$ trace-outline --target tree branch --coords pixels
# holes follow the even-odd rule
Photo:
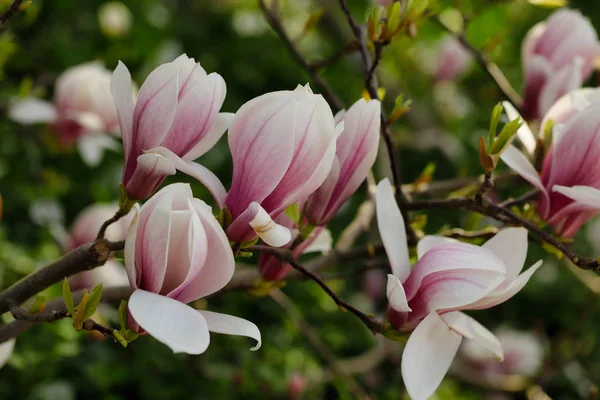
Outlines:
[[[280,38],[298,64],[310,74],[313,80],[320,90],[327,101],[338,111],[344,108],[344,104],[341,100],[323,79],[318,72],[319,68],[316,68],[307,61],[299,51],[291,39],[285,31],[277,15],[269,9],[264,0],[259,0],[259,4],[267,21],[271,27],[277,34]]]
[[[14,0],[10,7],[1,15],[0,16],[0,28],[2,28],[5,22],[20,10],[23,0]]]

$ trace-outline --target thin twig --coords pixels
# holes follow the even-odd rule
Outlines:
[[[384,324],[374,319],[338,297],[328,285],[317,275],[313,272],[299,264],[294,258],[292,253],[288,249],[273,248],[269,246],[250,246],[251,251],[259,251],[271,254],[283,261],[289,263],[292,267],[318,284],[339,307],[344,309],[355,315],[357,317],[374,333],[383,333],[386,328]]]
[[[514,206],[519,206],[533,199],[538,196],[540,192],[540,191],[536,189],[525,193],[525,194],[514,199],[510,199],[505,201],[498,204],[499,207],[501,207],[509,209]]]
[[[0,28],[3,27],[4,23],[15,14],[19,11],[23,0],[14,0],[10,7],[1,15],[0,16]]]
[[[62,319],[71,317],[70,313],[66,311],[53,311],[49,313],[41,314],[31,314],[21,307],[13,307],[10,311],[14,318],[19,321],[24,321],[37,323],[42,322],[52,323]],[[91,331],[97,331],[107,336],[113,337],[113,329],[109,328],[97,323],[91,319],[86,319],[82,325],[82,330]]]
[[[104,239],[107,228],[111,225],[119,220],[126,215],[127,215],[127,212],[124,212],[120,207],[113,216],[109,219],[104,222],[99,230],[99,231],[96,238],[97,240]]]
[[[512,86],[506,77],[497,65],[489,60],[477,49],[472,45],[462,33],[455,32],[450,28],[437,16],[432,19],[439,25],[450,34],[456,38],[466,50],[470,52],[477,62],[496,84],[505,97],[519,110],[522,106],[523,101],[520,95]]]
[[[475,197],[478,202],[482,203],[485,195],[489,190],[493,188],[494,184],[492,178],[492,172],[490,171],[486,171],[484,175],[484,178],[482,184],[481,184],[479,189],[476,194]]]
[[[298,64],[310,74],[313,80],[320,90],[327,101],[338,111],[344,108],[344,104],[335,93],[323,79],[318,72],[318,68],[314,68],[303,56],[299,51],[294,43],[286,33],[277,14],[273,12],[266,4],[264,0],[259,0],[259,4],[271,28],[275,31]]]

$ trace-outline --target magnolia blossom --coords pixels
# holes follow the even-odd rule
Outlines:
[[[303,254],[315,252],[328,253],[332,247],[332,237],[330,231],[322,227],[317,227],[306,240],[304,240],[292,249],[293,256],[297,258]],[[271,281],[282,280],[292,268],[288,263],[284,263],[278,258],[266,252],[261,252],[258,263],[259,273],[264,280]],[[298,231],[294,223],[286,214],[283,213],[274,219],[274,222],[291,230],[293,239],[297,237]],[[294,241],[292,239],[288,245]]]
[[[540,340],[537,336],[529,332],[524,332],[503,328],[494,332],[504,351],[504,361],[500,362],[479,346],[473,341],[465,341],[459,350],[454,367],[461,375],[479,377],[491,384],[500,383],[506,376],[519,375],[527,377],[532,377],[539,371],[543,361],[544,349]]]
[[[537,210],[541,217],[551,224],[557,233],[564,237],[572,237],[584,223],[600,212],[600,166],[597,161],[597,152],[600,148],[597,138],[600,133],[600,90],[582,89],[571,93],[559,100],[548,112],[542,123],[542,133],[549,119],[556,123],[552,133],[552,143],[544,158],[542,171],[540,175],[526,156],[515,147],[511,145],[502,153],[501,158],[506,164],[534,186],[541,191],[538,201]],[[531,154],[535,147],[536,138],[525,124],[518,133],[527,151]],[[516,118],[518,114],[510,104],[504,103],[510,119]]]
[[[274,92],[260,96],[243,105],[236,114],[228,133],[229,145],[234,161],[232,184],[224,203],[234,219],[226,231],[230,239],[239,243],[251,240],[258,235],[269,245],[278,247],[290,242],[291,236],[289,229],[277,224],[272,220],[292,204],[305,199],[323,184],[330,171],[336,155],[336,139],[338,134],[331,109],[322,96],[313,94],[309,87],[298,86],[295,90]]]
[[[232,115],[228,113],[218,113],[226,95],[226,86],[222,77],[216,73],[207,74],[199,64],[184,54],[172,62],[161,65],[150,74],[142,86],[134,105],[131,94],[131,76],[125,65],[120,62],[112,76],[111,89],[118,112],[125,156],[125,164],[122,182],[128,195],[132,199],[141,200],[151,195],[168,175],[174,175],[177,169],[192,176],[205,184],[220,205],[225,195],[225,189],[217,177],[204,167],[191,161],[201,156],[213,147],[226,130]]]
[[[325,225],[335,216],[339,209],[345,202],[358,188],[366,178],[376,159],[379,141],[381,103],[377,100],[368,100],[360,99],[350,107],[346,113],[341,112],[336,115],[336,122],[343,121],[343,130],[336,142],[336,155],[329,173],[322,185],[309,197],[305,207],[305,214],[309,222],[314,225]]]
[[[393,274],[388,275],[387,293],[390,321],[395,328],[403,332],[413,331],[404,350],[401,368],[404,382],[411,397],[416,400],[428,398],[437,388],[449,368],[463,338],[471,339],[490,351],[501,360],[503,356],[502,348],[496,337],[476,321],[459,310],[470,310],[485,309],[504,302],[521,290],[541,264],[541,260],[525,272],[521,274],[527,251],[527,231],[522,228],[506,228],[480,247],[441,237],[428,236],[419,241],[417,248],[418,261],[411,270],[403,219],[394,198],[391,183],[386,179],[379,183],[376,197],[377,219],[383,243],[389,258]]]
[[[195,309],[185,304],[219,291],[231,280],[234,270],[234,257],[227,237],[206,203],[193,197],[189,184],[172,184],[159,191],[140,208],[136,205],[134,210],[135,216],[127,237],[124,250],[126,267],[132,292],[128,305],[130,316],[129,328],[139,332],[146,332],[168,346],[175,352],[183,352],[191,354],[201,354],[207,349],[210,340],[209,331],[226,334],[249,336],[257,340],[258,344],[253,350],[260,348],[261,336],[256,325],[240,318],[208,311]]]
[[[561,9],[552,14],[547,20],[534,26],[527,35],[523,43],[522,56],[525,81],[523,112],[526,119],[534,119],[542,117],[549,109],[555,101],[565,94],[581,86],[583,82],[589,77],[592,71],[594,58],[599,54],[598,38],[595,30],[588,19],[575,10]]]
[[[436,67],[433,74],[435,81],[448,81],[457,79],[466,73],[471,66],[473,62],[472,56],[458,40],[451,35],[446,35],[439,43],[436,58]]]
[[[15,103],[9,110],[9,117],[13,120],[22,124],[49,123],[58,136],[59,143],[64,147],[69,147],[76,143],[83,159],[89,166],[95,166],[101,161],[104,149],[118,149],[118,144],[108,133],[119,135],[119,127],[117,114],[110,91],[111,73],[99,63],[93,62],[79,65],[68,69],[59,76],[56,82],[55,94],[53,104],[33,97],[23,99]]]

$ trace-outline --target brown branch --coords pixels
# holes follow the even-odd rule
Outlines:
[[[450,28],[437,16],[433,18],[433,20],[456,39],[457,39],[466,50],[469,51],[477,62],[496,84],[505,97],[519,110],[522,106],[523,101],[520,95],[512,86],[504,74],[496,64],[488,60],[485,56],[468,41],[464,34],[455,32]]]
[[[407,204],[408,209],[413,210],[418,210],[438,208],[473,211],[516,226],[523,226],[531,233],[535,235],[543,241],[553,246],[559,250],[579,268],[593,270],[600,273],[600,268],[598,260],[592,258],[580,256],[575,253],[567,246],[554,237],[531,222],[522,218],[511,211],[507,209],[491,203],[485,200],[481,203],[473,198],[453,198],[449,199],[437,199],[417,201]]]
[[[498,205],[498,206],[509,209],[514,206],[519,206],[533,199],[539,195],[540,191],[536,189],[525,193],[525,194],[514,199],[507,200],[499,204]]]
[[[481,184],[479,189],[476,194],[475,197],[478,202],[482,203],[484,198],[485,194],[494,187],[494,184],[492,178],[492,172],[490,171],[486,171],[484,175],[484,178],[482,184]]]
[[[295,269],[319,285],[338,306],[357,316],[373,333],[383,333],[386,329],[385,324],[374,319],[338,297],[328,285],[317,275],[315,273],[299,264],[294,258],[291,252],[287,249],[273,248],[269,246],[259,246],[261,245],[249,247],[251,251],[261,251],[272,255],[289,264]]]
[[[325,98],[333,107],[337,111],[343,109],[344,105],[340,98],[335,93],[323,79],[320,75],[317,68],[313,67],[303,56],[299,51],[294,43],[285,31],[278,17],[277,13],[274,12],[266,5],[265,0],[259,0],[259,4],[267,21],[271,27],[277,34],[298,64],[310,74],[314,82],[320,89]]]
[[[106,240],[100,240],[93,243],[87,243],[65,254],[55,261],[39,270],[25,277],[0,293],[0,315],[8,311],[13,307],[21,304],[38,293],[69,276],[103,265],[109,258],[111,251],[123,250],[124,242],[110,242]]]
[[[20,10],[23,0],[14,0],[10,7],[1,15],[0,16],[0,28],[3,27],[4,23],[15,14]]]
[[[358,43],[360,56],[363,62],[365,74],[364,84],[367,91],[372,99],[379,99],[377,78],[375,72],[378,65],[381,59],[382,52],[387,42],[376,42],[375,47],[375,61],[372,60],[367,44],[365,28],[358,24],[351,13],[346,0],[339,0],[340,6],[344,13],[352,31]],[[380,117],[381,121],[381,134],[385,143],[392,172],[393,184],[396,189],[395,194],[397,203],[399,204],[405,224],[406,233],[410,244],[415,245],[417,241],[417,237],[410,223],[410,218],[404,206],[409,202],[402,191],[399,164],[396,155],[395,146],[389,128],[385,110],[382,108]]]
[[[70,313],[66,311],[53,311],[43,314],[32,314],[20,307],[13,307],[10,311],[14,318],[18,321],[25,321],[37,323],[42,322],[52,323],[62,319],[71,317]],[[98,331],[106,336],[113,337],[113,329],[109,328],[97,323],[91,319],[86,319],[82,325],[82,330],[91,331]]]
[[[104,222],[99,230],[98,234],[97,235],[96,240],[99,240],[104,239],[106,231],[108,227],[122,218],[127,215],[128,211],[126,213],[123,209],[119,208],[114,215],[114,216]]]

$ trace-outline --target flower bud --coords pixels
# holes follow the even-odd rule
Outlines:
[[[184,54],[171,63],[164,64],[155,69],[147,78],[140,90],[134,106],[131,95],[131,76],[124,64],[120,63],[114,71],[111,83],[111,89],[119,117],[125,157],[125,164],[122,182],[130,199],[140,200],[150,196],[168,175],[173,175],[178,169],[204,183],[220,205],[225,193],[223,185],[212,173],[202,166],[191,161],[201,156],[213,147],[227,129],[231,114],[218,113],[226,95],[226,86],[222,77],[215,73],[207,74],[199,64]]]
[[[252,100],[241,107],[235,116],[228,133],[229,143],[234,162],[232,184],[224,203],[234,219],[226,231],[230,239],[239,243],[251,240],[258,235],[269,245],[280,246],[289,242],[291,235],[287,228],[275,224],[272,220],[292,204],[305,199],[324,183],[335,157],[337,135],[331,110],[322,96],[313,94],[309,87],[298,86],[295,90],[268,93]]]
[[[348,110],[343,118],[343,130],[336,142],[336,155],[331,169],[325,181],[308,199],[305,210],[305,214],[309,222],[314,225],[325,225],[333,218],[344,203],[359,187],[366,178],[376,159],[379,141],[381,103],[377,100],[366,101],[361,98]]]
[[[523,110],[523,115],[527,120],[541,118],[557,100],[565,94],[581,86],[584,81],[588,79],[592,71],[594,58],[599,54],[598,38],[595,30],[588,19],[575,10],[561,9],[552,14],[547,20],[534,26],[527,35],[523,43],[522,53],[525,84]]]
[[[234,270],[234,258],[228,239],[212,213],[211,208],[201,200],[193,198],[190,186],[186,184],[172,184],[159,191],[140,208],[135,206],[135,216],[129,231],[125,246],[125,262],[132,292],[128,307],[131,318],[129,328],[139,332],[146,332],[168,346],[175,352],[185,352],[191,354],[202,354],[210,344],[209,331],[246,336],[256,339],[259,343],[254,349],[260,348],[260,333],[255,325],[243,319],[227,315],[193,309],[185,304],[219,291],[231,280]]]

